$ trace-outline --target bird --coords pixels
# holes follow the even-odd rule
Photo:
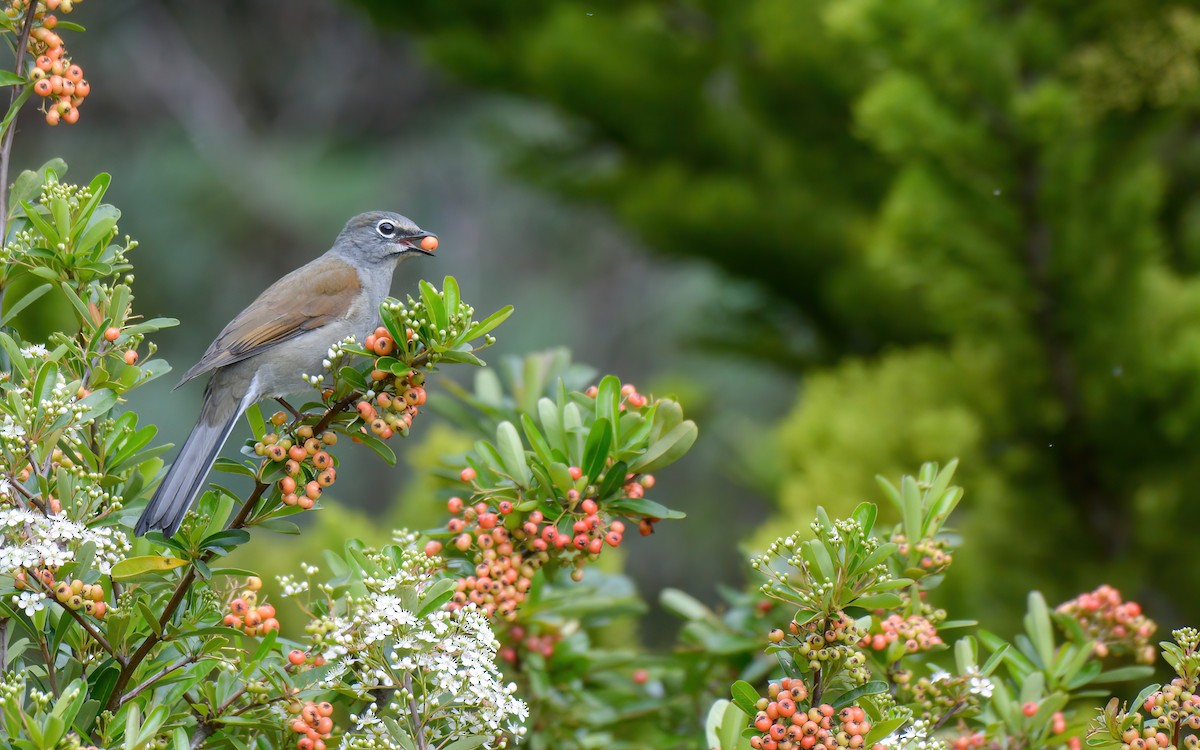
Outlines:
[[[438,238],[399,213],[375,210],[352,217],[345,225],[328,251],[273,283],[223,329],[196,364],[184,374],[176,388],[205,373],[212,373],[206,388],[198,421],[134,527],[138,537],[157,529],[169,538],[177,532],[208,472],[241,415],[256,402],[268,398],[280,398],[303,389],[302,374],[319,372],[331,346],[351,335],[361,340],[377,326],[379,306],[389,292],[395,267],[407,258],[434,255]]]

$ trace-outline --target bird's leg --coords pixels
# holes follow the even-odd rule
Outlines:
[[[276,400],[296,418],[296,420],[303,420],[303,415],[283,398],[277,396]]]

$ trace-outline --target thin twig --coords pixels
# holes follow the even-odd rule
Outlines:
[[[408,694],[408,707],[412,719],[414,731],[413,734],[418,750],[427,750],[427,746],[424,735],[422,722],[421,722],[415,699],[412,693],[412,687],[411,672],[405,672],[404,685],[405,690]]]
[[[134,698],[139,694],[152,686],[168,674],[190,664],[195,663],[199,658],[199,654],[193,654],[185,657],[170,665],[163,668],[129,692],[121,697],[121,705]]]
[[[15,113],[3,135],[3,140],[0,144],[0,241],[7,237],[8,212],[7,208],[8,194],[8,174],[13,138],[15,133],[17,118]],[[18,38],[15,53],[14,71],[17,76],[24,76],[24,60],[38,4],[35,0],[30,0],[22,28]],[[10,108],[15,104],[23,87],[14,85],[10,100]]]

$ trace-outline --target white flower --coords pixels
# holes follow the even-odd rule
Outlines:
[[[15,422],[11,415],[6,414],[0,424],[0,438],[15,440],[23,437],[26,433],[24,426]]]
[[[979,695],[984,698],[991,698],[994,687],[992,683],[986,678],[978,676],[972,676],[969,681],[969,692],[973,694]]]
[[[31,344],[21,349],[22,356],[26,358],[45,358],[49,353],[48,348],[41,344]]]
[[[18,595],[15,595],[11,598],[17,609],[23,609],[26,615],[31,617],[38,611],[44,608],[46,599],[45,595],[39,591],[25,591]]]

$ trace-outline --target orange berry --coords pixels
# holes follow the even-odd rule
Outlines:
[[[287,654],[288,661],[293,665],[298,666],[304,663],[306,659],[304,652],[298,649],[293,649]]]
[[[307,510],[312,509],[315,505],[315,501],[307,496],[301,496],[297,498],[297,505],[302,509]]]
[[[475,469],[470,467],[466,467],[460,473],[460,480],[467,483],[473,482],[477,475]]]
[[[315,706],[319,717],[328,717],[332,716],[334,709],[333,705],[328,702],[321,702]]]
[[[52,109],[47,111],[45,117],[47,124],[51,126],[58,126],[61,117],[56,109]]]
[[[292,506],[297,505],[299,499],[297,495],[293,493],[289,493],[282,496],[282,501],[285,505]]]
[[[291,725],[291,730],[296,733],[303,734],[307,732],[309,727],[307,723],[301,719],[295,719]]]
[[[264,620],[261,626],[261,632],[265,634],[270,632],[279,630],[280,626],[278,620],[273,617]]]
[[[51,29],[55,28],[57,24],[57,20],[56,16],[52,15],[46,15],[42,20],[42,24],[43,28],[47,29]]]
[[[457,515],[463,511],[464,505],[462,498],[455,496],[457,497],[452,497],[448,500],[447,505],[449,512]]]
[[[290,477],[284,477],[279,482],[279,486],[282,493],[287,494],[294,493],[296,488],[296,482],[294,478]]]
[[[567,469],[572,479],[576,480],[580,479],[583,475],[581,468],[576,466],[572,466]]]
[[[298,740],[297,745],[297,750],[314,750],[314,741],[307,737],[303,737]]]
[[[312,456],[312,463],[315,468],[320,469],[326,469],[332,465],[332,457],[326,451],[317,450]]]
[[[332,719],[328,716],[323,716],[317,721],[316,729],[320,734],[325,735],[329,734],[331,732],[333,725]]]
[[[261,624],[263,619],[257,610],[251,610],[246,613],[244,620],[245,624],[249,627],[256,627]]]
[[[390,337],[385,338],[381,337],[376,340],[373,350],[378,356],[385,356],[391,353],[395,347]]]
[[[1022,709],[1022,713],[1027,717],[1032,717],[1038,712],[1038,703],[1030,701],[1023,704]]]
[[[319,498],[322,492],[320,484],[314,480],[307,483],[305,487],[305,495],[310,499],[315,500]]]
[[[232,614],[228,614],[224,617],[223,622],[226,626],[233,627],[241,627],[241,620],[236,615]]]
[[[51,95],[52,91],[52,85],[48,79],[43,78],[35,83],[33,89],[36,94],[42,97],[47,97]]]
[[[77,83],[83,79],[83,73],[82,68],[78,65],[70,65],[65,72],[65,77],[73,83]]]
[[[134,365],[138,360],[138,353],[134,350],[131,349],[126,351],[123,356],[123,358],[127,365]]]
[[[115,341],[120,337],[121,333],[120,329],[114,326],[106,328],[103,335],[106,341],[111,342]]]
[[[276,616],[276,610],[273,605],[265,604],[258,607],[256,611],[260,617],[264,620],[272,618]]]
[[[303,462],[308,456],[307,452],[302,445],[293,445],[288,452],[289,459],[299,462]]]
[[[40,55],[35,62],[36,67],[44,71],[48,71],[52,68],[54,61],[49,55]]]
[[[92,614],[98,619],[103,619],[106,614],[107,606],[106,602],[94,600],[94,604]]]
[[[439,555],[443,546],[441,542],[433,540],[426,544],[424,549],[425,553],[428,557],[433,557]]]
[[[247,603],[244,599],[239,597],[231,601],[229,607],[231,612],[237,615],[243,615],[247,613],[249,608]]]
[[[68,124],[75,124],[79,118],[79,111],[77,107],[72,106],[62,119]],[[136,353],[134,353],[135,360],[136,362]]]
[[[85,80],[79,80],[76,85],[76,95],[81,98],[86,98],[90,93],[90,84]]]
[[[432,252],[436,250],[439,244],[437,237],[432,235],[421,238],[420,247],[427,252]]]
[[[316,480],[321,487],[326,488],[332,485],[336,479],[336,472],[333,468],[329,468],[319,473]]]

